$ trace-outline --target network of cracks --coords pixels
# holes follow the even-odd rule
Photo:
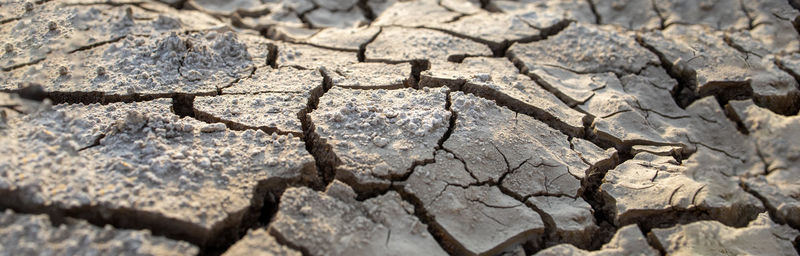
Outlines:
[[[57,254],[190,255],[667,255],[797,255],[800,250],[800,32],[800,4],[792,0],[631,0],[627,1],[379,0],[177,0],[42,0],[38,1],[0,1],[0,135],[0,255]]]

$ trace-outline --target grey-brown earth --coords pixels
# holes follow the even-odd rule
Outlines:
[[[0,0],[0,211],[0,255],[711,255],[798,255],[800,251],[800,132],[800,3],[793,0],[702,0],[298,0]]]

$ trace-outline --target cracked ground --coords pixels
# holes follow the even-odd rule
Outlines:
[[[0,0],[0,255],[784,255],[799,255],[800,245],[800,3],[796,0],[317,0]]]

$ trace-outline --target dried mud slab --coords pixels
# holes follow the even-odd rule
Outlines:
[[[760,201],[740,188],[738,184],[738,179],[724,175],[713,166],[711,161],[700,161],[694,160],[708,154],[714,154],[703,149],[691,156],[683,166],[671,157],[658,156],[648,153],[639,153],[632,159],[622,163],[614,169],[608,171],[600,188],[601,193],[615,224],[624,225],[637,223],[646,227],[656,227],[666,224],[697,219],[714,219],[730,225],[744,226],[764,209]]]
[[[320,67],[348,65],[359,62],[357,53],[353,52],[330,50],[302,44],[277,43],[277,48],[276,67],[295,67],[303,69],[316,69]]]
[[[638,109],[646,113],[645,116],[656,115],[677,119],[688,116],[685,110],[678,106],[675,99],[670,99],[670,96],[677,91],[679,86],[678,81],[670,77],[666,70],[660,67],[653,66],[649,66],[637,74],[631,74],[620,77],[619,79],[625,92],[636,98],[634,106]]]
[[[250,13],[255,13],[264,11],[267,7],[259,0],[236,0],[232,1],[212,0],[187,0],[184,4],[183,8],[194,9],[214,15],[230,16],[237,12]]]
[[[374,26],[366,26],[368,27],[348,28],[330,28],[324,29],[314,35],[304,42],[321,47],[357,52],[361,47],[369,42],[381,31],[381,28]]]
[[[121,5],[121,3],[133,2],[129,4],[140,8],[148,12],[147,16],[149,20],[154,20],[153,24],[149,26],[137,26],[145,32],[152,31],[151,26],[158,28],[173,28],[180,24],[182,31],[194,31],[215,30],[223,32],[230,30],[230,26],[223,21],[216,17],[206,13],[194,10],[186,10],[188,9],[177,10],[173,7],[165,4],[152,1],[124,0],[113,0],[111,1],[99,0],[86,0],[90,2],[95,1],[96,2],[91,4],[99,4]],[[159,29],[149,33],[159,32]],[[140,34],[140,31],[133,34]],[[140,17],[136,19],[141,19],[144,17]],[[98,3],[96,1],[103,1]]]
[[[320,71],[316,69],[304,69],[288,66],[279,68],[259,67],[250,77],[244,78],[231,86],[222,89],[222,94],[246,94],[269,93],[292,93],[299,94],[307,98],[310,96],[318,96],[322,94],[324,83],[323,85],[324,78]]]
[[[562,68],[546,66],[534,66],[528,73],[538,82],[565,102],[595,118],[591,125],[593,134],[599,139],[621,149],[633,149],[639,152],[645,151],[661,155],[690,154],[700,147],[710,148],[723,153],[739,162],[746,161],[753,152],[745,137],[736,130],[736,125],[728,120],[717,102],[711,97],[700,99],[685,109],[681,109],[673,100],[671,92],[676,90],[677,84],[662,68],[649,66],[637,74],[625,75],[619,78],[611,73],[578,74]]]
[[[795,76],[793,77],[792,71],[788,70],[779,63],[780,59],[771,53],[767,46],[760,43],[753,38],[753,34],[745,31],[726,34],[725,39],[729,44],[738,50],[745,53],[748,63],[757,63],[761,68],[750,68],[753,73],[749,83],[752,90],[752,98],[758,105],[769,109],[777,113],[785,115],[791,115],[796,113],[800,108],[800,88]]]
[[[442,6],[448,9],[462,14],[469,15],[478,13],[482,11],[481,7],[482,3],[478,0],[468,0],[464,1],[460,0],[443,0],[438,3]]]
[[[446,244],[452,245],[455,253],[465,255],[494,255],[511,249],[523,243],[540,239],[544,233],[545,225],[539,214],[521,202],[505,194],[495,186],[479,185],[469,172],[465,169],[465,165],[452,154],[445,151],[437,151],[434,163],[416,167],[406,182],[403,189],[420,204],[431,220],[431,224],[442,237]]]
[[[665,26],[681,24],[705,24],[718,30],[735,29],[740,30],[749,28],[749,19],[747,15],[743,10],[742,2],[735,0],[702,1],[686,0],[665,0],[654,2],[655,7],[663,18]]]
[[[302,253],[281,244],[271,235],[270,235],[266,229],[259,229],[255,230],[251,230],[241,239],[230,247],[226,252],[221,255],[226,256],[240,256],[259,255],[282,256],[301,256]]]
[[[334,27],[337,28],[350,28],[370,23],[369,22],[360,8],[349,8],[349,10],[337,11],[333,11],[323,8],[317,8],[304,16],[308,21],[311,27],[318,28]]]
[[[194,98],[193,109],[196,118],[212,122],[221,122],[236,130],[253,129],[259,129],[267,133],[290,134],[301,137],[303,136],[301,120],[308,108],[307,103],[308,97],[300,93],[267,93],[240,95],[225,95]]]
[[[601,89],[594,90],[595,94],[583,104],[578,107],[595,117],[592,126],[593,133],[602,140],[611,142],[615,145],[631,146],[636,145],[664,145],[681,146],[670,139],[665,139],[647,118],[650,114],[646,108],[641,107],[641,100],[626,92],[626,88],[611,72],[583,77],[603,85]],[[667,92],[662,91],[661,100],[672,103]],[[651,86],[649,83],[643,86]]]
[[[287,1],[279,3],[266,3],[265,8],[257,8],[254,13],[239,12],[230,17],[232,23],[239,27],[261,31],[267,30],[275,32],[285,30],[291,31],[296,30],[309,30],[300,18],[299,14],[307,11],[313,9],[313,4],[308,0],[303,0],[299,1]]]
[[[529,75],[546,89],[554,94],[566,104],[571,107],[573,107],[584,104],[595,95],[595,91],[602,89],[610,82],[608,81],[612,75],[604,73],[586,74],[579,74],[562,67],[546,65],[531,64],[526,73]]]
[[[710,87],[716,85],[720,87],[727,83],[746,83],[746,75],[750,72],[746,71],[746,56],[726,44],[722,39],[721,33],[717,32],[706,26],[694,25],[689,26],[675,25],[661,31],[646,32],[640,39],[659,53],[673,66],[671,71],[695,79],[691,82],[698,90],[708,85],[709,89],[703,89],[703,91],[711,91]]]
[[[447,88],[418,90],[411,89],[385,90],[371,90],[367,91],[334,87],[322,96],[317,109],[309,114],[309,120],[312,124],[312,138],[315,142],[314,154],[328,165],[334,168],[336,178],[347,183],[359,192],[368,192],[387,188],[391,180],[405,176],[415,164],[433,160],[434,149],[447,130],[451,113],[445,109]]]
[[[750,32],[755,40],[761,41],[772,53],[782,53],[795,52],[800,50],[800,35],[793,23],[799,22],[800,11],[791,7],[789,1],[775,0],[762,0],[760,1],[743,1],[742,4],[744,9],[752,19],[751,23],[754,25]]]
[[[498,104],[509,107],[515,111],[530,115],[571,136],[582,136],[584,132],[584,121],[586,115],[570,108],[552,94],[545,90],[525,75],[521,75],[511,62],[504,58],[471,57],[465,59],[460,63],[434,63],[430,70],[423,71],[420,76],[420,86],[429,87],[447,86],[454,90],[461,90],[478,95],[482,97],[495,100]]]
[[[47,215],[34,215],[15,213],[7,209],[4,213],[0,213],[0,240],[3,244],[0,248],[6,255],[62,255],[66,254],[89,255],[107,254],[116,255],[168,255],[172,256],[185,255],[196,255],[199,251],[197,247],[188,243],[151,235],[149,231],[141,231],[117,229],[110,226],[100,227],[94,226],[82,220],[69,219],[57,226],[52,223]]]
[[[315,3],[321,8],[335,11],[339,11],[351,9],[353,7],[358,3],[358,0],[314,0]]]
[[[240,42],[245,45],[247,53],[250,57],[254,67],[260,68],[267,65],[277,67],[275,63],[278,51],[277,43],[275,41],[268,39],[253,31],[246,31],[237,34],[237,37]]]
[[[113,41],[123,37],[130,31],[134,24],[132,9],[106,7],[94,8],[63,7],[57,2],[35,5],[31,3],[26,7],[27,15],[0,26],[0,33],[3,37],[2,44],[4,48],[4,53],[0,58],[0,66],[4,72],[40,61],[52,52],[71,51],[92,43]],[[80,35],[85,31],[92,31],[92,36],[73,38],[73,34]]]
[[[429,24],[438,24],[454,20],[462,14],[453,12],[440,5],[438,0],[419,0],[417,1],[387,1],[385,9],[381,11],[374,9],[378,9],[380,1],[369,1],[368,5],[373,6],[373,13],[380,14],[371,25],[380,26],[388,26],[419,27]],[[377,2],[374,4],[371,2]]]
[[[519,16],[503,13],[482,12],[475,14],[463,17],[453,22],[443,23],[423,24],[424,27],[438,30],[468,38],[488,45],[494,51],[502,51],[506,45],[516,41],[531,41],[540,37],[542,31],[531,26]]]
[[[169,97],[177,94],[206,95],[216,94],[217,90],[228,85],[250,73],[253,67],[245,45],[238,41],[237,36],[231,32],[221,33],[213,32],[193,32],[187,35],[172,33],[160,35],[156,37],[132,36],[116,42],[67,55],[52,56],[38,64],[13,71],[5,85],[7,90],[15,90],[29,82],[40,84],[46,92],[59,101],[97,102],[120,101],[127,101],[140,97]]]
[[[389,64],[379,63],[355,63],[355,64],[339,66],[331,66],[329,70],[326,66],[325,70],[329,77],[333,86],[356,89],[395,89],[412,86],[414,79],[411,73],[412,69],[412,65],[408,63]]]
[[[609,172],[601,188],[605,191],[611,187],[624,190],[616,195],[632,199],[613,198],[605,201],[612,206],[616,203],[618,208],[611,210],[619,224],[640,223],[649,221],[647,217],[659,214],[661,220],[666,221],[696,218],[716,218],[732,225],[745,225],[761,208],[761,204],[738,187],[738,181],[729,177],[749,172],[750,166],[757,163],[751,159],[755,152],[748,140],[736,130],[736,125],[727,119],[714,98],[705,98],[695,102],[685,110],[679,108],[672,100],[668,89],[675,86],[675,81],[670,82],[664,71],[657,68],[647,68],[639,75],[625,75],[620,81],[612,74],[575,74],[558,68],[538,68],[529,72],[549,87],[560,92],[561,97],[577,104],[586,99],[579,107],[587,112],[597,116],[593,124],[594,133],[601,139],[632,147],[632,152],[649,158],[641,161],[645,163],[660,159],[664,161],[672,160],[676,150],[683,154],[695,152],[680,168],[677,163],[647,169],[629,161]],[[658,180],[669,178],[663,173],[677,173],[676,181]],[[696,216],[697,212],[707,211],[710,216]],[[640,196],[648,190],[653,190],[652,196]],[[672,172],[665,172],[661,169],[674,168]],[[659,223],[645,223],[645,225],[659,225]],[[703,200],[709,200],[706,207]],[[645,148],[636,146],[650,146]]]
[[[665,229],[653,229],[648,235],[649,239],[662,251],[672,255],[695,255],[724,253],[738,255],[758,254],[779,255],[797,255],[792,243],[800,236],[800,232],[783,225],[779,225],[773,222],[766,213],[762,213],[745,227],[739,228],[732,228],[716,221],[701,221]]]
[[[278,1],[272,1],[281,3],[279,5],[285,6],[287,8],[295,12],[299,13],[303,13],[311,10],[314,9],[314,4],[318,1],[310,0],[282,0]]]
[[[678,142],[684,146],[684,153],[693,152],[703,149],[714,151],[716,155],[725,160],[707,162],[711,165],[722,164],[727,167],[716,170],[727,175],[739,175],[748,171],[748,166],[755,163],[753,157],[756,151],[752,142],[747,136],[738,131],[734,122],[727,118],[721,106],[713,97],[707,97],[696,101],[686,108],[686,113],[690,116],[682,118],[672,118],[659,115],[648,115],[648,120],[667,140]]]
[[[421,255],[447,255],[427,230],[427,226],[414,217],[414,207],[402,200],[399,194],[393,191],[364,201],[356,201],[356,194],[350,187],[338,181],[333,181],[324,192],[318,192],[305,187],[287,189],[281,199],[278,211],[269,228],[270,234],[310,255]]]
[[[4,48],[4,54],[0,56],[0,67],[4,72],[40,62],[52,53],[69,53],[109,43],[115,42],[128,35],[155,35],[171,31],[179,31],[193,26],[186,23],[178,17],[181,13],[176,11],[172,11],[161,14],[154,14],[138,7],[132,6],[93,5],[88,8],[80,5],[66,5],[60,1],[54,1],[34,6],[25,16],[6,24],[0,25],[0,35],[5,35],[1,43]],[[204,24],[200,20],[207,16],[198,14],[194,25]]]
[[[728,45],[724,40],[721,32],[716,32],[707,27],[698,25],[690,26],[674,25],[663,31],[650,32],[642,36],[643,43],[654,49],[667,64],[671,72],[683,79],[694,93],[701,97],[713,95],[725,100],[754,95],[761,98],[770,98],[764,103],[772,105],[775,112],[785,112],[780,107],[797,105],[798,90],[796,80],[773,65],[774,61],[756,54],[748,54]],[[745,45],[733,45],[746,50],[755,50],[759,48],[756,42],[750,42]]]
[[[783,67],[784,67],[797,76],[797,74],[800,74],[800,53],[794,53],[781,56],[781,58],[779,58],[779,61]]]
[[[661,19],[655,9],[653,1],[649,0],[631,0],[627,1],[593,1],[594,5],[601,24],[616,24],[631,30],[652,30],[661,28]]]
[[[739,163],[747,161],[748,157],[752,152],[752,148],[745,136],[736,130],[736,125],[726,118],[718,102],[712,97],[708,97],[697,100],[683,110],[670,98],[670,91],[674,91],[677,85],[674,80],[668,78],[663,69],[657,68],[648,68],[643,71],[641,75],[626,75],[620,79],[629,105],[637,112],[639,117],[643,116],[647,119],[642,123],[657,134],[665,141],[670,143],[638,143],[633,145],[634,149],[661,155],[685,156],[694,152],[701,147],[722,153],[731,160]],[[725,173],[741,173],[736,171],[726,171]]]
[[[428,60],[432,62],[459,61],[469,56],[491,56],[492,53],[488,46],[469,40],[455,37],[446,33],[428,29],[415,29],[396,27],[385,27],[375,40],[367,45],[365,53],[366,61],[379,62],[388,62],[392,63],[413,61],[416,60]]]
[[[8,137],[3,137],[3,143],[10,146],[1,149],[4,159],[0,165],[0,190],[5,195],[2,206],[32,212],[46,212],[56,216],[73,216],[122,227],[145,228],[202,246],[213,246],[236,234],[242,225],[247,225],[258,217],[266,194],[278,192],[288,184],[309,182],[317,176],[314,160],[306,151],[304,143],[298,139],[249,130],[243,132],[227,131],[224,124],[205,124],[188,118],[182,119],[170,112],[171,103],[166,99],[151,102],[101,105],[57,105],[50,111],[43,111],[9,122]]]
[[[625,148],[636,145],[681,146],[674,141],[666,139],[646,118],[651,114],[648,110],[657,108],[670,116],[678,118],[686,116],[685,112],[674,104],[669,91],[655,86],[672,87],[676,82],[670,78],[663,70],[649,66],[639,75],[627,75],[623,77],[624,83],[612,73],[600,73],[580,74],[558,67],[543,65],[535,65],[527,72],[531,77],[569,105],[579,109],[593,119],[591,126],[593,134],[603,141],[609,142],[615,146]],[[636,93],[630,93],[638,88],[657,96],[639,100]]]
[[[303,24],[286,24],[286,26],[283,24],[276,25],[266,26],[266,37],[272,39],[279,41],[295,43],[301,43],[306,41],[312,37],[317,33],[321,31],[321,29],[315,28],[308,28]],[[298,21],[303,21],[298,18]]]
[[[507,53],[510,59],[525,72],[534,68],[534,65],[553,66],[564,68],[579,73],[592,73],[613,72],[617,74],[637,73],[649,64],[660,64],[657,56],[646,49],[638,45],[632,34],[611,26],[601,26],[579,23],[573,23],[559,33],[544,40],[520,44],[515,44],[510,47]]]
[[[754,254],[795,254],[800,238],[799,136],[800,82],[799,4],[794,0],[663,0],[598,1],[576,0],[234,0],[0,0],[0,145],[0,208],[26,213],[0,212],[0,239],[11,254],[170,254],[371,255],[483,255]]]
[[[562,244],[548,248],[533,255],[540,256],[565,256],[570,255],[593,256],[629,255],[649,255],[651,256],[660,255],[658,251],[650,246],[646,238],[636,225],[628,225],[619,229],[609,242],[596,251],[586,251],[569,244]]]
[[[461,92],[451,93],[452,103],[451,108],[457,117],[453,131],[449,138],[444,142],[443,147],[464,161],[468,170],[472,173],[479,182],[489,182],[498,184],[518,198],[525,198],[536,195],[577,197],[581,192],[580,179],[584,177],[590,166],[583,162],[578,153],[572,150],[567,136],[526,115],[520,115],[506,108],[497,106],[494,102]]]
[[[526,203],[533,206],[542,215],[542,219],[551,227],[548,243],[561,242],[566,242],[584,248],[588,248],[599,228],[595,223],[594,215],[594,210],[587,202],[580,198],[545,196],[534,196],[527,199]]]
[[[719,103],[712,97],[707,97],[695,101],[684,110],[673,108],[678,115],[672,116],[664,114],[647,114],[647,120],[658,132],[664,138],[680,145],[684,155],[701,149],[710,150],[718,160],[708,160],[707,165],[724,165],[716,170],[728,176],[745,174],[752,164],[758,164],[752,158],[756,151],[752,142],[747,136],[738,131],[736,123],[727,118]],[[657,93],[648,93],[647,89],[654,89],[643,83],[626,83],[626,89],[638,98],[639,105],[644,109],[653,109],[660,104],[652,97],[659,97]],[[652,95],[647,98],[643,95]],[[650,113],[659,113],[654,111]]]
[[[368,10],[370,11],[377,16],[383,13],[384,11],[399,1],[397,0],[367,0],[366,3],[366,9],[364,10]],[[428,5],[431,6],[433,5]]]
[[[748,190],[755,193],[758,197],[762,198],[772,214],[780,223],[787,223],[796,228],[800,227],[800,207],[798,179],[800,175],[800,165],[799,161],[800,151],[798,140],[800,117],[796,116],[787,117],[776,114],[755,105],[750,101],[732,101],[727,108],[745,127],[755,141],[758,151],[758,155],[764,166],[753,170],[757,175],[745,178],[745,184]]]
[[[46,104],[41,104],[43,103],[38,101],[22,98],[19,94],[14,94],[4,93],[0,92],[0,129],[5,128],[7,123],[9,119],[15,118],[19,116],[33,113],[46,106]]]
[[[491,1],[487,4],[486,8],[490,10],[495,10],[511,14],[517,15],[533,27],[539,29],[544,29],[556,26],[557,24],[569,21],[573,21],[590,24],[595,22],[596,18],[588,1],[576,0],[535,1],[516,1],[501,0],[497,1]]]
[[[571,148],[578,153],[582,160],[593,168],[606,170],[616,165],[619,160],[618,151],[614,148],[603,149],[593,143],[583,139],[577,138],[573,138],[570,140]]]
[[[0,6],[3,8],[0,8],[0,24],[4,24],[20,18],[24,15],[32,13],[35,8],[34,2],[26,2],[20,1],[7,0],[0,2]]]
[[[793,76],[800,82],[800,53],[792,53],[794,54],[789,54],[777,57],[778,65],[785,71]]]

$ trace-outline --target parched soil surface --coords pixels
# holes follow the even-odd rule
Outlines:
[[[799,255],[800,239],[800,2],[793,0],[548,0],[159,0],[0,0],[0,255]]]

